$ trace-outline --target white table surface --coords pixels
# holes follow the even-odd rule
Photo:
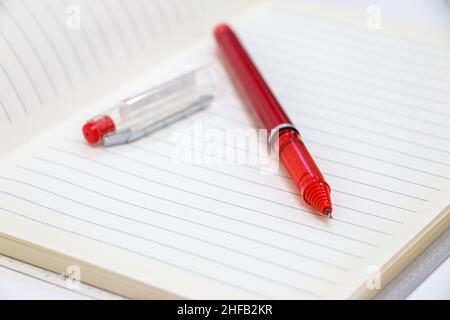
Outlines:
[[[420,300],[433,299],[441,299],[450,300],[450,257],[445,262],[440,265],[432,274],[409,295],[408,299],[416,299]]]
[[[53,285],[49,283],[15,271],[0,267],[0,299],[89,299],[91,298],[68,289]],[[408,299],[450,299],[450,257],[445,262],[440,265],[432,274],[409,295]]]

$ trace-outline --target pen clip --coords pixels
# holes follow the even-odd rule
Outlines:
[[[198,100],[179,110],[152,122],[138,130],[131,130],[130,128],[105,135],[103,143],[105,147],[128,143],[139,139],[168,126],[173,123],[181,120],[208,107],[214,97],[213,95],[202,95]]]

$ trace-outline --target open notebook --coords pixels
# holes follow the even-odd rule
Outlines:
[[[381,268],[381,286],[386,284],[433,239],[449,226],[450,182],[450,36],[443,32],[384,21],[380,31],[366,28],[366,13],[352,13],[295,1],[249,2],[236,9],[233,1],[59,1],[4,1],[0,1],[0,137],[3,155],[0,172],[0,253],[62,273],[71,265],[81,266],[81,280],[130,298],[366,298],[377,294],[377,268]],[[113,101],[217,58],[210,33],[213,23],[223,19],[230,20],[300,131],[332,188],[335,219],[329,220],[310,214],[285,172],[267,176],[256,166],[236,163],[232,165],[177,164],[171,161],[177,131],[195,136],[194,124],[217,129],[255,127],[255,123],[228,80],[224,78],[211,108],[138,142],[108,149],[87,147],[82,138],[81,126],[87,118],[106,109]],[[82,29],[68,29],[66,20],[80,8]],[[192,153],[201,157],[202,150],[194,147]]]

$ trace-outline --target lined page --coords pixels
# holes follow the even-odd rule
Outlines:
[[[69,117],[75,109],[79,109],[100,96],[127,82],[131,77],[157,63],[163,58],[196,39],[202,29],[210,26],[210,22],[231,12],[236,4],[234,1],[220,2],[201,0],[186,1],[104,0],[44,0],[40,1],[22,0],[15,1],[1,0],[0,5],[0,140],[2,147],[1,153],[5,153],[9,148],[28,140],[58,121]],[[9,139],[13,132],[15,139]]]
[[[449,67],[450,45],[447,38],[432,45],[419,39],[400,38],[387,30],[377,34],[348,22],[331,21],[305,12],[303,7],[274,4],[249,19],[236,24],[237,30],[292,119],[298,126],[307,145],[332,188],[334,219],[330,220],[311,213],[311,209],[304,205],[285,171],[267,174],[259,166],[249,163],[206,164],[202,162],[174,163],[174,151],[182,138],[185,146],[196,139],[212,139],[203,133],[237,129],[255,128],[256,124],[228,81],[224,80],[214,101],[209,109],[136,143],[107,149],[87,147],[80,134],[81,117],[67,123],[10,158],[8,169],[1,170],[0,187],[1,232],[83,260],[145,283],[188,298],[348,298],[366,282],[373,267],[382,267],[449,205],[450,181],[450,129],[448,125]],[[192,52],[192,61],[213,56],[213,44],[207,44],[204,49]],[[190,148],[193,159],[201,159],[211,151],[194,142]],[[245,145],[239,147],[247,156],[255,152]],[[274,22],[267,26],[268,17]]]

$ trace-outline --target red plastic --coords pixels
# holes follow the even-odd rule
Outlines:
[[[232,74],[239,91],[243,93],[252,107],[252,111],[260,122],[266,129],[271,129],[282,123],[292,123],[286,114],[269,87],[247,53],[245,49],[229,26],[225,24],[221,24],[216,27],[214,32],[218,44],[220,48],[229,71]]]
[[[268,130],[272,130],[281,124],[293,124],[289,118],[267,84],[236,35],[228,25],[222,24],[215,27],[214,34],[222,55],[223,59],[241,94],[248,100],[248,104],[262,126]],[[330,194],[330,188],[298,134],[289,128],[281,131],[277,142],[279,147],[280,158],[290,174],[305,202],[318,210],[323,214],[331,217],[332,208]]]
[[[104,136],[109,133],[114,132],[116,128],[113,120],[108,116],[104,116],[98,119],[87,122],[83,127],[83,133],[85,138],[88,143],[94,145],[98,144],[102,141]]]

